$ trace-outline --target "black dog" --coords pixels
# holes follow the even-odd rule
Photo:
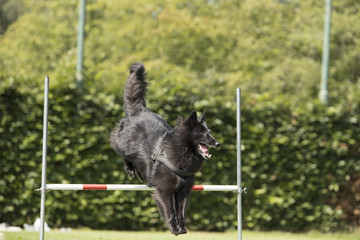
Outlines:
[[[136,173],[139,178],[149,186],[155,188],[155,200],[163,218],[167,223],[172,233],[176,235],[186,233],[185,222],[185,214],[188,204],[189,195],[194,182],[194,173],[199,170],[204,160],[211,157],[208,150],[209,147],[217,147],[221,144],[211,135],[210,131],[206,125],[204,113],[198,120],[195,110],[192,112],[189,117],[185,119],[179,118],[177,125],[172,129],[162,117],[146,108],[145,97],[147,83],[145,82],[146,76],[144,65],[141,63],[134,63],[130,69],[130,74],[125,85],[124,98],[124,107],[126,116],[110,134],[110,140],[112,148],[120,155],[122,156],[125,162],[125,168],[130,177],[134,177]]]

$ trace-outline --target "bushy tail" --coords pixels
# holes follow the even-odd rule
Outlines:
[[[147,82],[145,81],[146,77],[145,68],[143,64],[139,62],[133,64],[130,68],[130,74],[126,82],[124,93],[124,107],[126,116],[132,116],[136,115],[143,110],[146,109],[145,94],[146,94]]]

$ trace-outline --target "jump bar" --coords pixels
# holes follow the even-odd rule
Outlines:
[[[126,184],[46,184],[46,190],[139,190],[137,191],[145,190],[150,191],[155,189],[151,188],[146,185]],[[194,191],[234,191],[234,192],[238,191],[238,186],[236,185],[194,185],[192,189]]]

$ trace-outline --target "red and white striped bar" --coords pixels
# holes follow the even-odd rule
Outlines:
[[[146,190],[154,190],[154,188],[151,188],[145,185],[127,184],[46,184],[46,190],[125,190],[123,191],[130,190],[139,190],[137,191]],[[238,191],[238,186],[236,185],[194,185],[192,189],[194,191],[234,191],[234,192]]]

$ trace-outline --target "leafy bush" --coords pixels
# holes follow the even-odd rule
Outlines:
[[[270,100],[268,94],[245,100],[242,111],[243,182],[249,190],[244,197],[244,226],[250,229],[306,230],[315,227],[325,230],[343,229],[357,217],[349,208],[347,199],[357,199],[359,194],[352,185],[357,179],[360,168],[358,156],[359,152],[359,105],[330,107],[327,111],[322,105],[315,103],[292,107],[281,98]],[[109,147],[108,134],[121,114],[120,100],[93,89],[81,91],[73,84],[51,89],[50,98],[47,178],[49,183],[138,183],[127,178],[121,161]],[[41,174],[42,92],[16,86],[3,89],[1,93],[1,113],[3,117],[1,124],[1,157],[7,159],[6,165],[1,169],[1,220],[19,225],[25,222],[32,222],[39,212],[39,194],[33,190],[39,187]],[[128,229],[143,229],[163,227],[151,195],[147,192],[67,192],[53,191],[48,194],[46,217],[51,226],[89,226],[95,228]],[[178,112],[189,113],[194,105],[200,110],[209,109],[207,116],[210,127],[223,144],[221,149],[215,152],[213,158],[205,163],[201,172],[197,173],[197,183],[220,184],[236,184],[235,111],[234,103],[228,106],[215,97],[207,102],[205,96],[191,92],[195,89],[187,86],[173,92],[169,82],[154,82],[157,88],[168,86],[171,94],[158,93],[149,94],[149,103],[154,111],[162,113],[170,122],[174,122]],[[200,230],[223,230],[235,227],[236,219],[236,196],[232,193],[192,193],[189,212],[190,228]]]

